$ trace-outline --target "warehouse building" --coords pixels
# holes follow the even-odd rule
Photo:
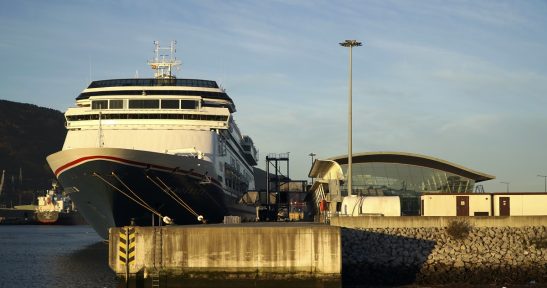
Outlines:
[[[547,193],[488,193],[466,194],[442,194],[428,193],[421,196],[421,215],[426,216],[532,216],[547,215]]]

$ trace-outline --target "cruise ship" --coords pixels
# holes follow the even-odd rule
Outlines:
[[[235,104],[223,88],[214,81],[197,79],[177,79],[173,73],[182,63],[174,56],[176,41],[165,48],[155,41],[155,57],[147,63],[154,71],[154,78],[117,79],[94,81],[76,97],[76,105],[65,112],[67,134],[62,150],[47,157],[49,166],[82,215],[101,237],[107,240],[109,227],[130,225],[149,226],[153,225],[215,223],[220,222],[228,215],[239,216],[244,219],[254,219],[255,207],[245,206],[240,199],[247,191],[255,189],[253,168],[257,163],[258,152],[249,136],[243,135],[234,120]]]

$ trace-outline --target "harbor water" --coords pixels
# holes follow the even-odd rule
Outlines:
[[[125,287],[125,283],[119,281],[114,273],[108,266],[108,244],[102,240],[90,226],[84,225],[73,226],[49,225],[0,225],[0,279],[0,288],[25,287],[54,287],[58,288],[73,287],[85,288],[90,287],[97,288],[104,288]],[[287,288],[294,287],[304,288],[309,287],[340,287],[340,284],[326,283],[319,281],[233,281],[206,280],[192,281],[187,279],[183,281],[171,280],[169,287],[258,287],[265,288],[282,286]]]
[[[36,225],[0,225],[0,288],[23,287],[116,287],[117,283],[115,275],[108,266],[108,246],[96,233],[91,227],[86,225],[70,226]]]
[[[103,241],[89,225],[74,226],[34,225],[0,225],[0,288],[23,287],[100,287],[125,287],[125,283],[119,282],[114,273],[108,266],[108,244]],[[282,286],[286,288],[297,287],[301,288],[312,287],[316,288],[339,287],[356,287],[360,288],[369,286],[342,285],[344,283],[327,283],[320,281],[226,281],[213,280],[209,281],[170,281],[169,287],[201,287],[205,288],[240,287],[256,287],[265,288]],[[545,287],[540,283],[531,283],[520,285],[502,285],[498,284],[474,285],[468,285],[464,287]],[[423,286],[426,287],[462,287],[458,285],[441,285],[439,286]],[[404,287],[420,287],[420,286],[409,285]]]

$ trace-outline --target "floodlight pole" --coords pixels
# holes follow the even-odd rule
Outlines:
[[[312,152],[312,153],[309,154],[309,155],[311,158],[311,164],[313,168],[314,160],[314,156],[316,156],[316,154]],[[311,184],[313,185],[314,178],[312,176],[311,179]]]
[[[536,175],[539,177],[543,177],[545,181],[545,191],[547,194],[547,176],[545,175],[538,175],[540,174]]]
[[[344,40],[346,41],[338,44],[344,47],[349,47],[349,85],[348,108],[348,165],[347,176],[348,180],[347,183],[347,187],[348,195],[352,195],[352,48],[355,47],[362,46],[362,43],[355,40]]]
[[[506,185],[506,192],[509,193],[509,184],[511,183],[507,182],[499,182]]]

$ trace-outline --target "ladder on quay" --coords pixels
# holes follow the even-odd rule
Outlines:
[[[162,230],[161,226],[159,226],[154,228],[154,268],[151,274],[151,282],[152,280],[151,287],[154,288],[160,288],[160,271],[162,263]]]
[[[160,288],[160,274],[158,269],[154,269],[153,273],[151,275],[152,284],[151,285],[152,288]]]

